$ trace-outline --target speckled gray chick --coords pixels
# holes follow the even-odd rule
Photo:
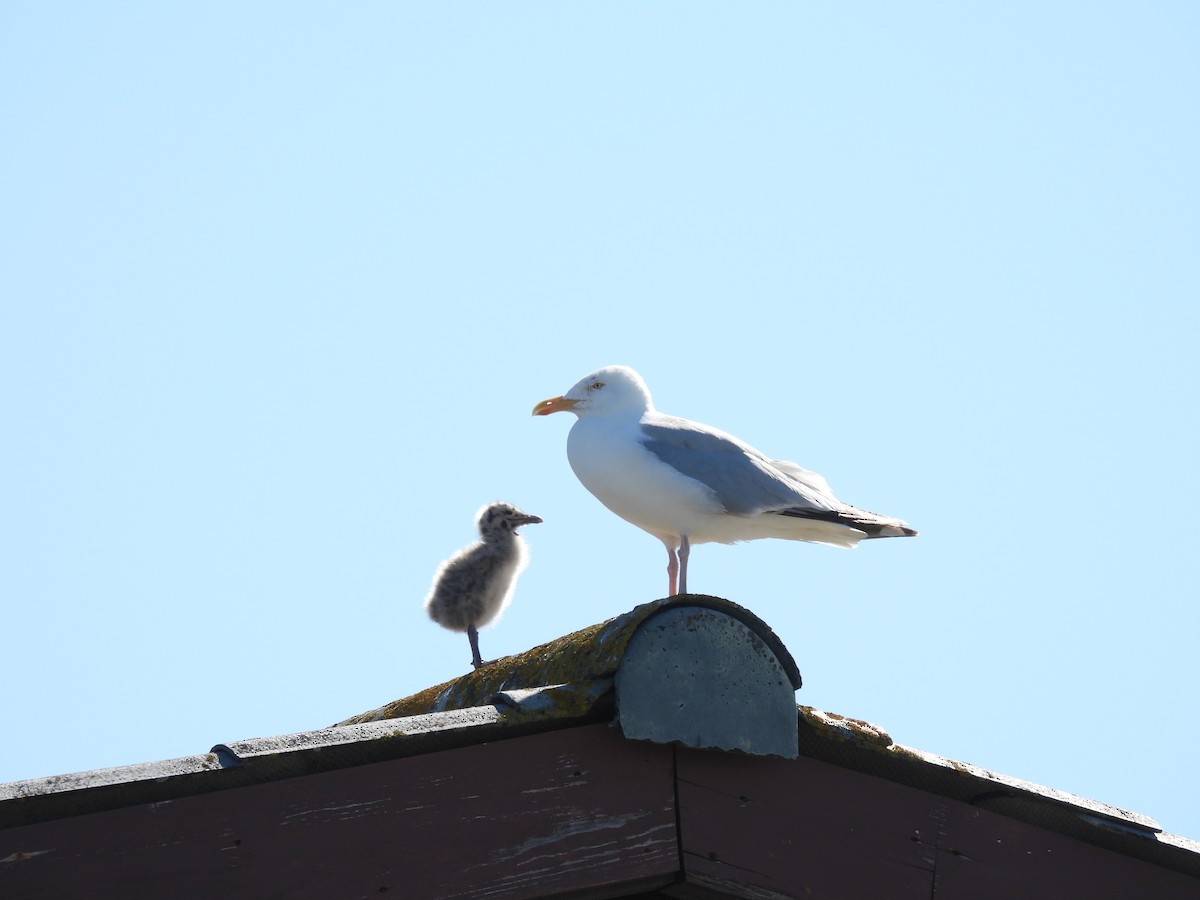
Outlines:
[[[431,619],[449,630],[467,633],[472,651],[472,664],[476,669],[491,662],[482,660],[479,651],[477,629],[494,621],[509,603],[517,577],[526,565],[527,553],[524,541],[516,530],[519,526],[543,522],[541,518],[525,513],[509,503],[497,502],[482,508],[476,516],[481,540],[456,553],[439,567],[424,605]]]

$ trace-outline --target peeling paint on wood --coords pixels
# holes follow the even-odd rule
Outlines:
[[[249,787],[0,831],[0,859],[12,859],[0,868],[0,897],[55,898],[73,895],[79,884],[90,884],[88,896],[100,900],[135,896],[341,898],[391,896],[524,898],[598,886],[669,884],[678,870],[672,748],[626,741],[604,724],[357,767]]]

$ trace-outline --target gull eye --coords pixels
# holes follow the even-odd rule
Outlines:
[[[604,387],[604,382],[598,381],[590,385],[590,390],[596,390],[600,389]]]

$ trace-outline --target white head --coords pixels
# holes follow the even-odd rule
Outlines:
[[[533,408],[533,415],[547,415],[560,411],[571,411],[580,416],[587,414],[634,413],[638,415],[653,410],[650,392],[640,375],[632,368],[625,366],[610,366],[596,370],[582,379],[563,395],[542,401]]]

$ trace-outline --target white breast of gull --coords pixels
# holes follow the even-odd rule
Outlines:
[[[687,564],[691,544],[777,538],[852,547],[863,539],[916,535],[902,520],[869,512],[839,501],[823,477],[790,462],[772,459],[737,438],[715,428],[655,411],[647,385],[636,371],[626,366],[609,366],[589,374],[564,394],[536,404],[534,416],[569,410],[578,416],[568,436],[568,460],[582,484],[614,513],[660,539],[668,550],[669,595],[687,592]]]
[[[523,512],[511,504],[500,502],[483,507],[478,513],[476,519],[480,535],[479,541],[460,550],[439,566],[430,592],[423,603],[431,619],[449,630],[467,633],[472,651],[472,665],[477,668],[491,663],[481,659],[477,630],[495,620],[508,605],[518,576],[528,561],[525,543],[516,530],[519,526],[543,522],[541,518]]]

